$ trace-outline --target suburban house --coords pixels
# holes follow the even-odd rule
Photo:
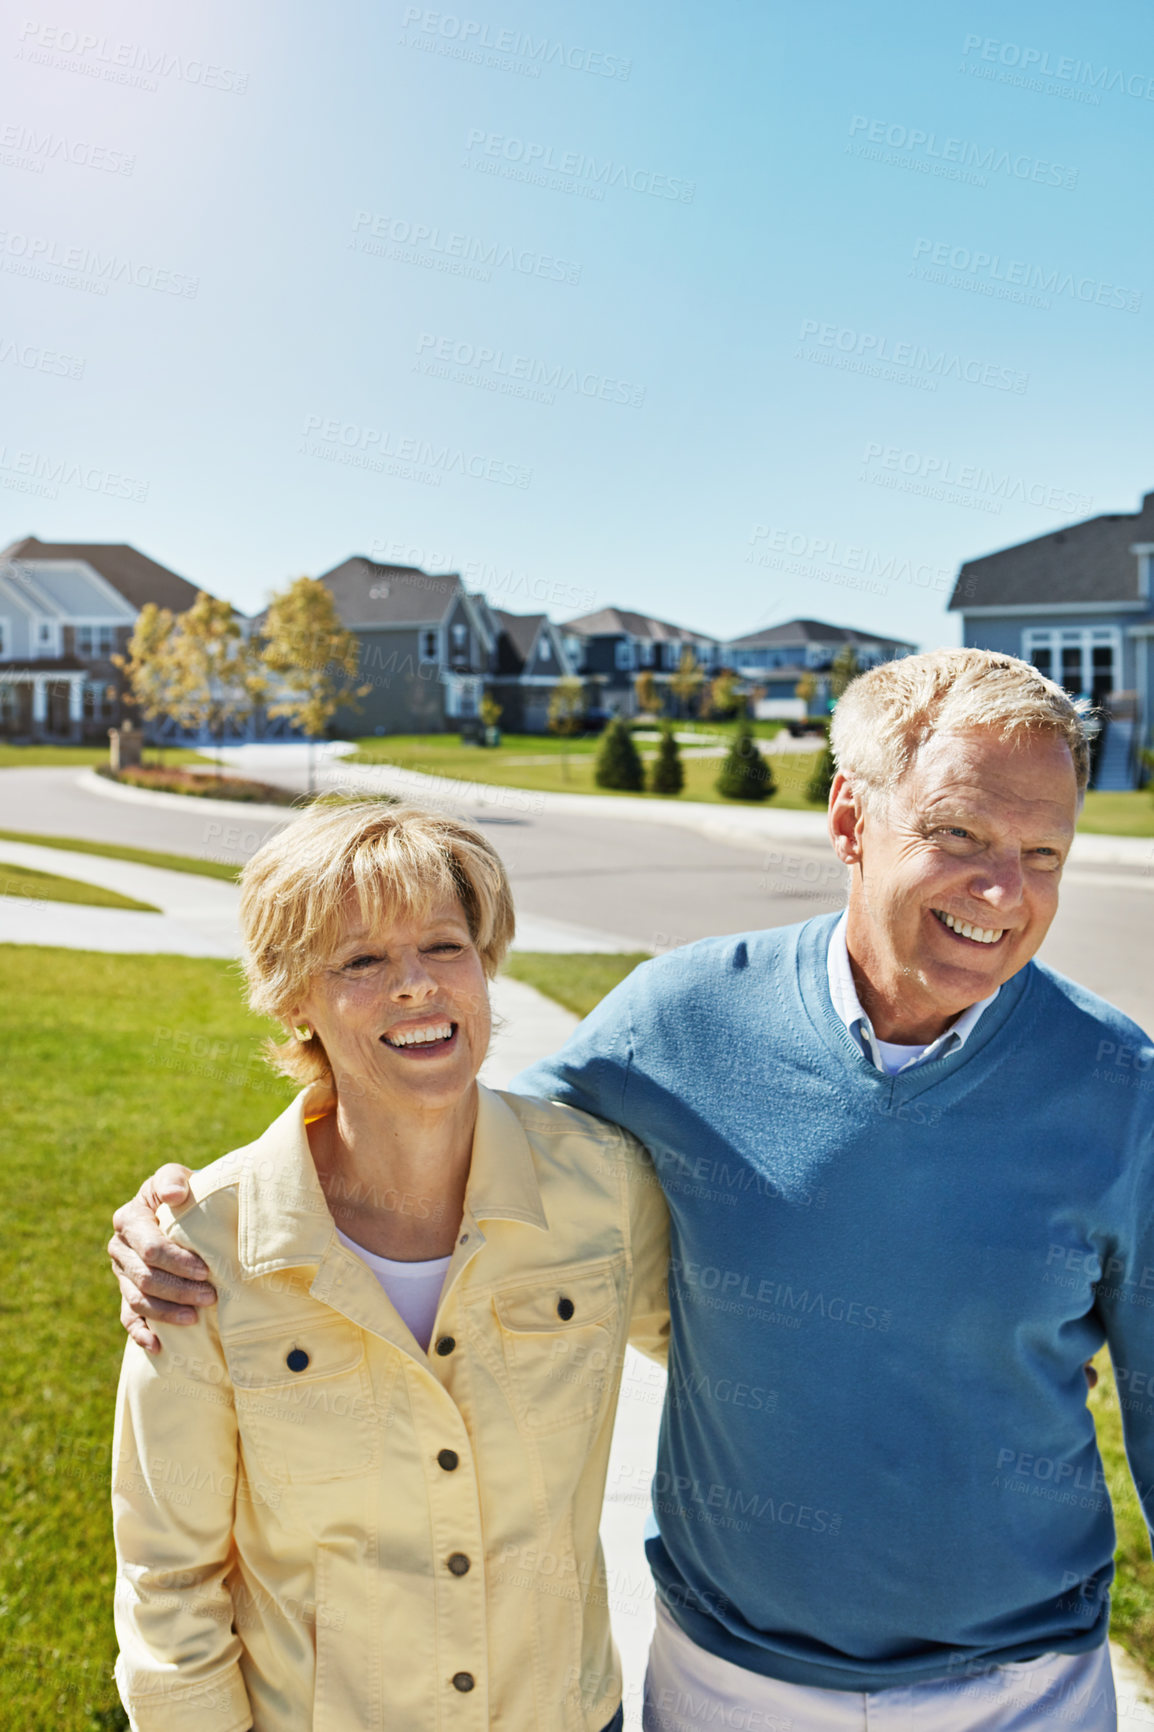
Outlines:
[[[961,614],[964,644],[1013,654],[1033,663],[1072,694],[1089,696],[1102,718],[1092,784],[1100,789],[1131,789],[1142,781],[1141,747],[1151,744],[1151,719],[1154,702],[1154,608],[1150,565],[1154,555],[1154,493],[1149,493],[1137,513],[1101,515],[962,564],[948,608]]]
[[[562,630],[544,614],[516,615],[497,609],[489,609],[495,632],[495,652],[488,687],[502,708],[500,726],[510,732],[543,733],[547,730],[550,700],[559,679],[573,676],[577,668],[565,644]]]
[[[415,567],[379,564],[363,556],[352,556],[320,576],[334,597],[342,623],[357,634],[360,644],[359,683],[370,687],[356,708],[347,705],[333,718],[336,730],[352,735],[438,732],[476,715],[497,646],[492,617],[482,598],[467,593],[458,573],[432,574]]]
[[[639,672],[651,671],[662,698],[662,709],[671,713],[681,707],[669,686],[680,665],[686,650],[707,678],[722,665],[717,640],[644,614],[610,606],[565,622],[563,627],[567,651],[588,688],[591,712],[631,717],[637,713],[634,679]]]
[[[860,671],[912,653],[917,645],[813,619],[795,619],[773,627],[756,631],[721,645],[724,664],[733,669],[746,684],[762,693],[755,705],[760,718],[801,719],[828,715],[830,695],[830,672],[835,656],[848,647],[853,650]],[[814,688],[808,700],[796,696],[797,685],[806,674],[812,678]]]
[[[119,720],[123,680],[110,658],[125,649],[139,612],[148,601],[182,612],[194,603],[197,587],[129,545],[45,543],[27,536],[0,551],[0,736],[38,740],[105,739],[108,727]]]

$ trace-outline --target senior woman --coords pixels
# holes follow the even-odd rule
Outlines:
[[[303,1091],[261,1137],[193,1175],[188,1202],[161,1217],[170,1241],[201,1257],[219,1298],[179,1332],[157,1323],[164,1352],[126,1351],[117,1404],[113,1496],[117,1552],[118,1688],[137,1732],[350,1732],[354,1728],[601,1732],[620,1725],[621,1673],[612,1641],[598,1523],[626,1338],[660,1358],[667,1330],[665,1208],[639,1145],[624,1132],[574,1110],[487,1090],[476,1082],[492,1033],[487,987],[513,935],[513,905],[502,863],[479,830],[437,814],[376,804],[312,809],[263,846],[242,873],[241,925],[250,1002],[293,1032],[272,1056]]]

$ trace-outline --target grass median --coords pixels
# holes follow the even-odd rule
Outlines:
[[[287,1103],[291,1090],[262,1065],[258,1046],[268,1027],[244,1008],[234,965],[209,959],[106,955],[0,944],[0,1038],[8,1065],[6,1155],[0,1171],[0,1214],[5,1221],[12,1294],[0,1310],[0,1339],[7,1393],[0,1463],[4,1496],[0,1502],[0,1725],[26,1732],[110,1732],[127,1726],[110,1677],[115,1651],[111,1614],[114,1567],[108,1499],[108,1469],[116,1382],[124,1343],[104,1251],[111,1213],[163,1159],[199,1166],[257,1135]],[[1122,1448],[1117,1394],[1107,1365],[1092,1402],[1120,1527],[1113,1632],[1143,1663],[1154,1666],[1154,1570]],[[514,953],[508,970],[581,1015],[636,964],[638,957]]]
[[[131,898],[109,889],[53,874],[0,861],[0,896],[24,899],[34,902],[59,902],[153,913],[159,912],[155,905]]]

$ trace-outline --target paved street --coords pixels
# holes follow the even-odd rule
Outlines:
[[[519,912],[528,929],[532,917],[564,927],[576,949],[584,932],[592,943],[659,951],[708,935],[789,923],[841,904],[841,873],[827,847],[812,836],[773,844],[751,838],[741,847],[670,824],[605,817],[600,801],[587,815],[567,807],[520,812],[477,802],[464,792],[456,804],[490,834],[510,869]],[[235,814],[111,798],[84,785],[73,769],[0,771],[0,828],[98,840],[240,862],[282,819],[237,808]],[[1110,999],[1148,1028],[1154,1028],[1154,842],[1131,845],[1132,865],[1071,865],[1065,874],[1060,912],[1042,953],[1043,959]]]

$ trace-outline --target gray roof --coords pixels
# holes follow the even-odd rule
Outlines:
[[[607,607],[565,622],[563,629],[581,636],[608,636],[625,635],[656,641],[691,641],[708,644],[716,641],[704,634],[635,612],[615,607]]]
[[[773,627],[758,630],[728,642],[726,648],[749,649],[800,644],[847,644],[892,645],[896,647],[914,649],[913,644],[874,632],[868,632],[811,619],[795,619]]]
[[[949,610],[994,606],[1009,607],[1140,600],[1138,561],[1129,549],[1136,543],[1154,542],[1154,493],[1146,494],[1138,513],[1100,515],[961,564]]]
[[[0,551],[0,558],[19,562],[52,561],[84,561],[92,567],[137,611],[151,601],[176,612],[184,612],[194,604],[199,588],[128,544],[43,543],[33,535],[14,542]]]
[[[363,556],[352,556],[320,577],[332,592],[343,624],[348,627],[435,624],[443,620],[455,596],[463,588],[458,573],[430,574],[416,567],[379,564]]]
[[[507,635],[523,661],[529,657],[542,624],[548,617],[544,614],[517,615],[495,608],[491,610],[499,630]]]
[[[8,567],[15,572],[17,585],[25,581],[28,588],[40,595],[55,613],[62,618],[95,618],[106,622],[117,621],[131,625],[136,611],[120,593],[112,588],[88,562],[80,560],[56,561],[38,559],[34,561],[14,562]]]

